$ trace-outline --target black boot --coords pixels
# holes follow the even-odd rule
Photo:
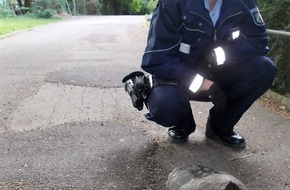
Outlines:
[[[188,140],[188,136],[190,136],[183,130],[185,129],[180,129],[174,126],[174,127],[169,128],[168,130],[168,134],[172,141],[175,142],[186,142]]]
[[[211,120],[209,116],[206,125],[206,129],[205,133],[206,137],[217,141],[222,143],[223,145],[234,148],[245,148],[245,144],[246,145],[244,137],[238,133],[234,131],[233,131],[226,135],[219,134],[213,130],[213,125]]]

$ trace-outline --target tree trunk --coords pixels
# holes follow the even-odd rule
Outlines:
[[[75,17],[77,14],[76,0],[73,0],[73,13]]]
[[[23,7],[23,5],[22,0],[17,0],[20,10],[20,13],[23,14],[26,12],[22,9]]]
[[[23,7],[23,4],[21,0],[17,0],[17,1],[19,5],[19,7]]]
[[[70,6],[67,0],[66,0],[66,4],[70,15],[72,15],[72,13],[70,7]]]
[[[25,0],[24,2],[24,6],[29,9],[30,7],[31,9],[31,0]]]

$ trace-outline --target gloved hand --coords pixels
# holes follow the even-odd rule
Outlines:
[[[225,53],[222,47],[217,47],[215,48],[209,52],[206,53],[202,56],[204,56],[204,60],[210,70],[211,67],[216,67],[220,65],[223,65],[226,59]]]
[[[203,60],[208,68],[215,67],[217,64],[217,58],[214,50],[210,50],[212,51],[205,52],[203,55]]]
[[[220,87],[215,83],[213,83],[210,87],[208,91],[207,90],[207,94],[211,101],[214,105],[214,108],[217,113],[222,112],[227,106],[227,98],[226,96]]]
[[[214,50],[207,50],[202,53],[199,59],[199,62],[196,69],[200,75],[205,76],[210,79],[212,79],[212,71],[216,68],[217,64],[216,54],[215,54]]]

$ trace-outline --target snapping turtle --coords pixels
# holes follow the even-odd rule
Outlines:
[[[188,166],[176,168],[169,174],[168,179],[166,183],[166,188],[169,190],[248,190],[246,186],[240,181],[234,177],[224,172],[217,171],[210,168],[203,166],[199,166],[192,165]]]

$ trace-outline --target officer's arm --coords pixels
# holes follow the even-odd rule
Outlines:
[[[181,23],[181,12],[180,7],[179,0],[159,0],[158,5],[153,14],[148,35],[147,44],[142,60],[141,67],[146,71],[154,75],[158,78],[172,78],[179,79],[180,83],[185,86],[189,87],[192,81],[196,74],[196,72],[190,68],[185,65],[178,57],[180,45],[181,37],[179,30]]]
[[[252,45],[257,54],[264,55],[269,51],[268,43],[269,39],[264,21],[261,14],[260,13],[258,7],[254,7],[250,10],[251,16],[251,18],[247,17],[245,17],[240,27],[242,32],[243,37],[247,40],[248,43]]]
[[[269,38],[266,29],[265,24],[259,11],[259,10],[254,3],[253,6],[248,8],[248,13],[244,16],[239,25],[240,31],[240,35],[235,42],[230,43],[225,47],[225,51],[228,55],[227,56],[227,61],[230,63],[241,62],[253,56],[261,55],[265,55],[269,52],[268,44]]]

